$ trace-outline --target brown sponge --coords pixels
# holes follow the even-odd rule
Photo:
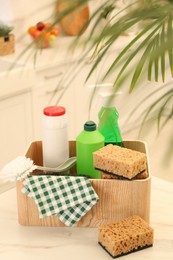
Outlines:
[[[147,161],[146,154],[126,148],[123,148],[116,145],[108,144],[110,145],[105,146],[102,148],[93,153],[94,166],[95,168],[105,172],[121,176],[129,179],[133,179],[136,175],[145,170],[146,170],[147,166]]]
[[[132,216],[119,221],[114,223],[99,227],[99,232],[98,241],[101,246],[114,258],[140,250],[149,247],[153,245],[153,241],[154,233],[153,229],[148,225],[148,223],[138,216]]]
[[[111,179],[109,180],[118,179],[123,179],[119,176],[114,174],[104,173],[106,172],[101,172],[101,178],[104,179]],[[139,174],[138,174],[132,179],[136,180],[141,179],[145,179],[149,177],[149,175],[147,171],[145,170]]]

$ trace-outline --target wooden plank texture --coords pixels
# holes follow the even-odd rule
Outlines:
[[[149,222],[150,218],[150,198],[151,182],[151,178],[148,165],[149,176],[147,179],[139,180],[128,181],[124,180],[115,180],[99,179],[101,180],[91,179],[90,181],[92,185],[99,197],[99,202],[77,223],[77,227],[97,227],[102,224],[107,224],[126,217],[133,215],[138,215],[148,222]],[[65,225],[55,216],[53,216],[42,219],[39,218],[38,210],[34,200],[28,197],[21,192],[21,190],[23,183],[19,181],[16,183],[18,206],[18,219],[20,224],[28,226],[53,226],[62,227]],[[34,160],[36,164],[42,165],[42,145],[41,141],[36,141],[31,143],[26,153],[26,155]],[[140,141],[125,141],[125,147],[146,153],[148,158],[147,148],[145,143]],[[71,140],[70,145],[70,155],[73,156],[75,155],[75,142]]]

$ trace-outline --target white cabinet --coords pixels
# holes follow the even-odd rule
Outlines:
[[[15,96],[2,99],[0,99],[0,158],[1,156],[0,163],[0,168],[13,159],[18,156],[24,154],[29,143],[32,139],[32,116],[31,99],[30,92],[25,92]]]

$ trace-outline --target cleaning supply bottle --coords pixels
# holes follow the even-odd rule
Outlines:
[[[77,174],[79,175],[81,174],[88,175],[98,180],[101,176],[100,177],[100,172],[94,168],[93,159],[93,152],[103,147],[104,145],[104,138],[102,134],[96,129],[96,124],[92,121],[87,121],[84,125],[84,130],[77,136],[76,141],[76,146],[77,166]]]
[[[50,107],[45,107],[43,110],[42,123],[42,138],[43,160],[43,165],[49,167],[56,167],[58,166],[69,158],[68,132],[68,128],[66,110],[64,107],[60,106],[48,106]]]
[[[121,93],[114,93],[113,88],[112,86],[112,88],[108,87],[110,88],[101,89],[99,95],[101,96],[102,100],[102,106],[98,114],[99,121],[98,126],[98,130],[105,138],[105,145],[110,144],[118,145],[119,146],[124,147],[119,127],[118,122],[119,115],[117,110],[114,105],[117,97]]]

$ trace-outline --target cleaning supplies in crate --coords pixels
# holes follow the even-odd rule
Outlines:
[[[46,171],[46,174],[49,175],[49,171],[51,173],[58,173],[63,174],[61,173],[66,172],[72,167],[76,164],[76,157],[71,157],[55,168],[51,168],[35,165],[33,161],[29,158],[27,158],[24,156],[19,156],[13,160],[3,167],[1,171],[0,172],[0,178],[4,180],[5,181],[13,181],[24,180],[27,176],[32,175],[33,170]]]
[[[150,189],[151,181],[149,164],[147,168],[149,174],[149,178],[141,181],[136,180],[130,181],[120,181],[122,180],[114,181],[110,180],[105,181],[102,179],[97,180],[93,179],[89,180],[91,184],[95,190],[99,198],[99,203],[98,203],[77,223],[76,227],[97,227],[100,225],[111,223],[111,221],[116,221],[128,215],[130,211],[141,216],[148,222],[149,221],[150,197]],[[38,226],[42,227],[49,226],[54,227],[52,226],[60,227],[64,226],[62,222],[55,216],[47,217],[43,219],[40,219],[37,209],[35,205],[35,201],[25,196],[25,194],[21,193],[21,189],[23,186],[23,182],[19,181],[16,183],[17,189],[18,206],[19,212],[18,219],[20,224],[27,226]],[[41,165],[42,150],[41,141],[33,141],[28,147],[26,154],[28,156],[34,161]],[[140,141],[128,141],[124,140],[124,145],[130,149],[135,149],[138,151],[146,153],[148,158],[147,146],[144,142]],[[73,157],[75,155],[76,149],[75,141],[70,141],[70,153]],[[143,202],[141,205],[141,199],[142,198]],[[24,206],[23,201],[26,201]],[[116,201],[116,204],[111,202]],[[133,202],[135,197],[135,203]],[[114,219],[111,217],[114,216]]]
[[[28,196],[34,199],[38,207],[39,215],[40,218],[48,217],[54,215],[58,216],[59,219],[67,226],[72,226],[76,224],[98,201],[98,196],[92,186],[90,182],[87,178],[83,177],[61,176],[33,176],[28,177],[24,180],[22,192]]]
[[[109,87],[102,88],[99,94],[101,96],[102,100],[102,106],[100,110],[98,115],[99,121],[98,126],[98,130],[105,138],[105,145],[110,144],[114,144],[119,146],[123,146],[123,143],[118,123],[119,114],[115,106],[116,100],[120,94],[121,93],[114,93],[114,90],[112,85],[111,87],[107,88]]]
[[[94,169],[93,158],[93,152],[103,147],[104,145],[104,137],[99,132],[96,128],[96,124],[92,121],[87,121],[84,125],[84,130],[77,136],[76,141],[76,146],[77,166],[77,173],[78,175],[82,174],[89,175],[94,178],[100,178],[100,172]]]
[[[69,158],[69,154],[68,133],[68,128],[66,110],[64,107],[60,106],[51,106],[44,108],[43,112],[42,125],[42,133],[43,155],[43,162],[44,166],[49,167],[56,167],[62,163]]]
[[[11,182],[21,180],[23,179],[36,169],[37,167],[30,158],[26,158],[25,156],[18,156],[3,167],[0,172],[0,180],[1,178],[4,182],[11,181]]]
[[[92,97],[95,102],[101,103],[101,108],[99,109],[98,116],[98,121],[99,119],[98,126],[98,130],[105,138],[105,145],[109,144],[113,144],[124,147],[123,142],[118,124],[119,114],[115,106],[116,103],[121,96],[121,92],[116,92],[114,88],[112,83],[105,83],[101,84],[97,84],[89,85],[88,88],[92,94]],[[95,97],[98,96],[97,98]]]
[[[123,148],[115,145],[110,144],[98,150],[93,153],[94,161],[94,167],[99,170],[105,173],[115,176],[120,179],[124,178],[130,180],[134,179],[138,175],[143,174],[143,172],[147,171],[147,159],[146,154],[141,152],[132,150],[127,148]]]
[[[153,228],[151,228],[147,222],[137,215],[133,215],[133,216],[128,217],[116,222],[111,223],[107,225],[103,225],[99,227],[99,231],[98,240],[99,244],[114,258],[116,258],[137,251],[153,246],[154,238],[154,232]]]

